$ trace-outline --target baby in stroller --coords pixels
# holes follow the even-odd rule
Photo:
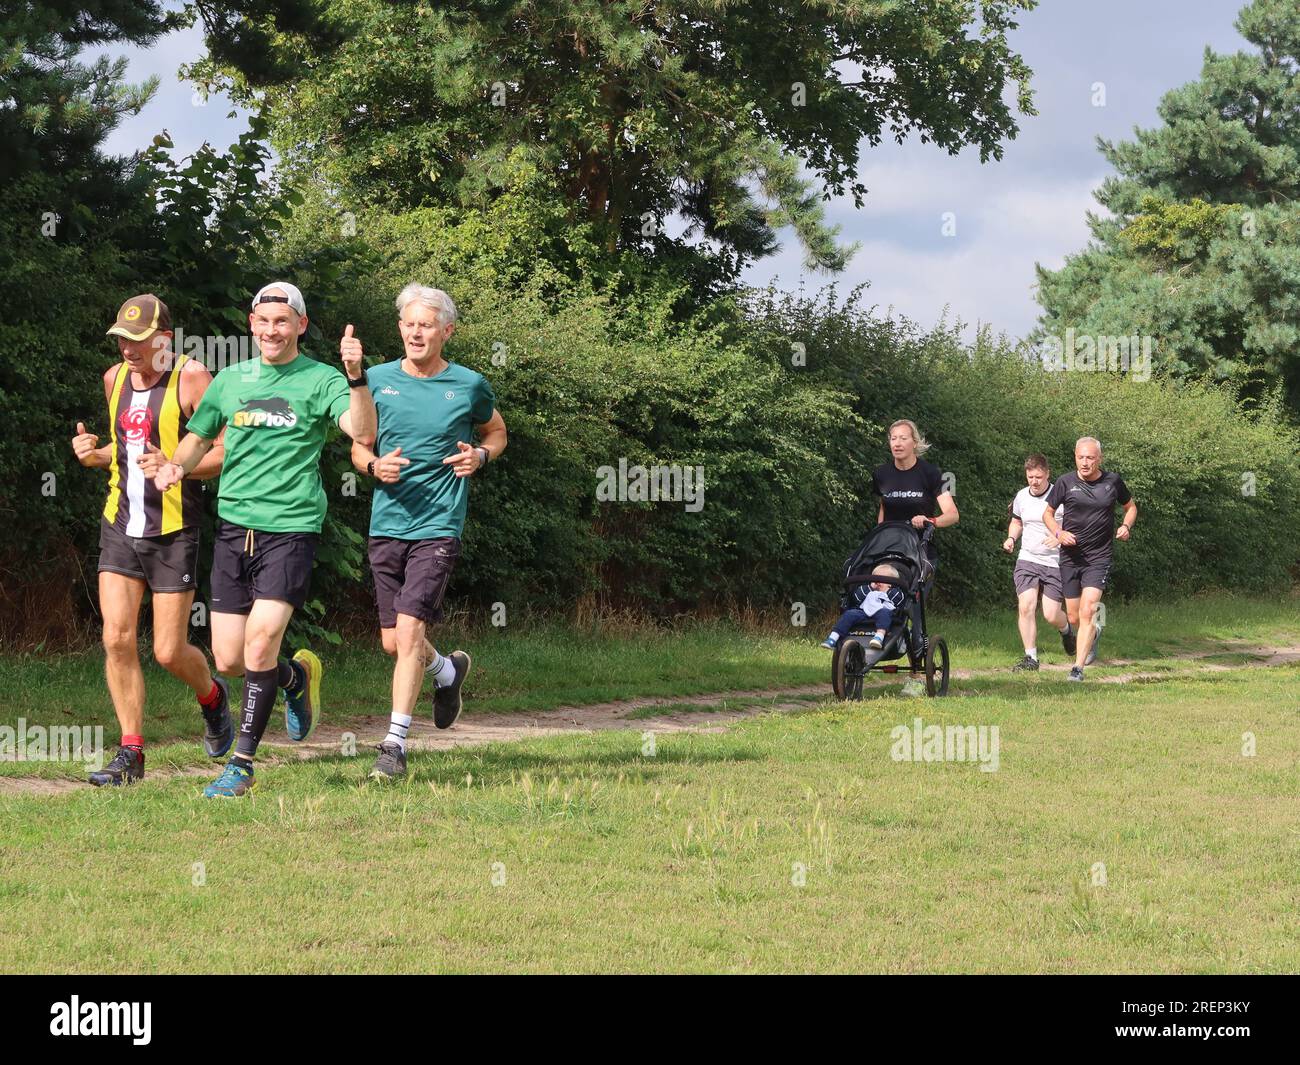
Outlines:
[[[834,649],[840,639],[854,629],[868,623],[875,629],[868,642],[870,648],[877,650],[882,648],[896,611],[904,605],[905,594],[898,586],[882,581],[873,581],[869,584],[859,585],[852,593],[852,598],[859,604],[845,610],[829,635],[821,644],[823,648]],[[889,563],[881,563],[872,568],[871,575],[889,577],[897,580],[901,577],[898,569]]]

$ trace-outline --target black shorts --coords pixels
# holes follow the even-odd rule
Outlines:
[[[1060,571],[1062,592],[1066,599],[1080,599],[1082,588],[1089,587],[1104,591],[1107,582],[1112,560],[1108,553],[1104,556],[1082,557],[1071,557],[1066,550],[1062,549],[1060,556]]]
[[[439,622],[443,616],[442,604],[449,579],[460,556],[460,540],[454,536],[420,540],[406,540],[372,536],[369,541],[369,558],[375,583],[377,608],[381,629],[395,628],[398,612],[429,623]]]
[[[311,572],[319,538],[318,534],[297,532],[259,532],[219,520],[212,562],[210,608],[213,612],[244,615],[248,614],[254,601],[260,599],[286,601],[296,610],[302,608],[309,593]]]
[[[105,521],[101,521],[99,572],[111,572],[144,581],[152,593],[174,593],[194,591],[197,585],[197,565],[199,542],[198,529],[183,529],[161,537],[129,537]]]

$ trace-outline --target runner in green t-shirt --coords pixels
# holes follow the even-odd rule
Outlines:
[[[298,650],[291,661],[278,656],[292,613],[304,605],[326,503],[318,465],[329,425],[336,425],[355,441],[370,443],[375,439],[376,410],[362,364],[363,349],[350,324],[339,347],[346,376],[299,353],[299,339],[309,325],[301,292],[289,283],[275,282],[256,293],[248,320],[262,357],[227,367],[218,374],[188,423],[188,432],[155,478],[161,491],[193,469],[225,428],[225,459],[218,494],[218,525],[211,575],[212,645],[219,672],[244,676],[243,716],[236,749],[221,776],[204,790],[207,797],[239,797],[253,787],[253,759],[281,687],[286,693],[286,728],[292,741],[306,740],[320,719],[321,663],[309,649]]]
[[[461,688],[472,663],[469,654],[459,649],[444,658],[426,639],[427,626],[441,620],[444,592],[460,552],[460,538],[466,515],[469,476],[500,455],[507,445],[507,430],[485,377],[442,357],[443,346],[455,330],[456,306],[445,292],[412,283],[396,299],[405,358],[371,368],[369,375],[378,413],[378,439],[374,451],[368,442],[353,443],[353,465],[377,479],[373,500],[369,550],[384,650],[396,658],[390,728],[371,776],[388,780],[406,773],[406,739],[425,672],[434,675],[433,714],[437,728],[449,728],[461,714]],[[476,429],[481,440],[477,448],[468,442]]]

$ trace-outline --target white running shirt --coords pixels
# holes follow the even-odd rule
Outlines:
[[[1050,482],[1045,492],[1038,496],[1033,495],[1027,485],[1016,495],[1011,508],[1012,516],[1022,521],[1021,548],[1017,559],[1059,569],[1059,547],[1048,548],[1043,546],[1044,540],[1048,539],[1049,533],[1042,519],[1046,506],[1046,495],[1052,486]],[[1059,505],[1054,514],[1059,527],[1064,508]]]

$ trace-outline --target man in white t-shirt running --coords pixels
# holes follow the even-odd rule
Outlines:
[[[1060,576],[1059,543],[1048,531],[1043,520],[1045,506],[1043,501],[1051,487],[1050,467],[1044,454],[1032,454],[1025,462],[1026,487],[1018,493],[1008,509],[1010,520],[1007,537],[1002,546],[1007,553],[1013,551],[1017,536],[1021,538],[1021,547],[1013,575],[1018,601],[1018,623],[1025,654],[1012,668],[1012,672],[1035,671],[1039,668],[1037,645],[1037,611],[1040,600],[1044,619],[1060,632],[1064,649],[1070,655],[1075,654],[1076,632],[1071,626],[1066,613]]]

